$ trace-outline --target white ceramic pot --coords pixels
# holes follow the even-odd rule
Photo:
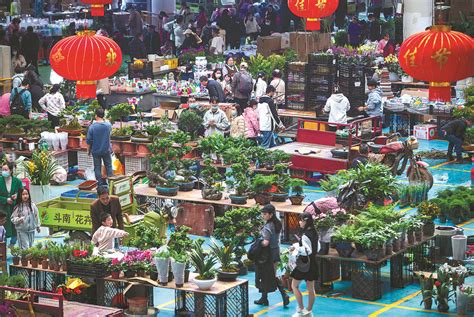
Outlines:
[[[399,81],[400,79],[397,73],[391,72],[389,72],[389,80],[392,81]]]
[[[51,191],[50,185],[30,185],[30,190],[31,200],[36,204],[50,199]]]
[[[193,281],[198,287],[201,290],[207,290],[211,289],[214,284],[215,283],[217,279],[215,278],[211,280],[201,280],[194,278]]]

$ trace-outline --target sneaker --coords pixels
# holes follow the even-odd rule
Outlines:
[[[294,317],[304,317],[309,316],[310,313],[312,316],[312,313],[308,311],[304,308],[304,309],[297,308],[297,309],[296,313],[291,316]]]
[[[312,316],[312,312],[307,310],[306,308],[302,310],[301,315],[305,317]]]

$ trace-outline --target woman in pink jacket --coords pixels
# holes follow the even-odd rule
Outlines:
[[[256,145],[257,142],[257,138],[259,133],[259,126],[258,115],[256,111],[255,110],[257,106],[257,100],[253,99],[249,101],[249,106],[244,109],[243,116],[245,123],[246,138],[253,141]]]

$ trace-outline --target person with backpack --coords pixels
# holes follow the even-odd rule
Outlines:
[[[232,89],[234,100],[239,106],[242,111],[246,107],[248,103],[254,88],[252,76],[250,74],[247,70],[249,65],[245,62],[240,63],[240,71],[235,74],[232,80]]]
[[[12,89],[20,87],[25,77],[24,71],[25,73],[25,68],[20,66],[17,66],[14,68],[15,74],[12,78]]]
[[[24,79],[21,84],[21,86],[13,89],[10,96],[10,115],[19,115],[23,116],[28,119],[29,119],[32,106],[32,96],[29,90],[30,84],[28,80]]]

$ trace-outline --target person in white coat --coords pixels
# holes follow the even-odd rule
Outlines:
[[[347,113],[350,109],[350,103],[348,99],[339,91],[339,86],[335,85],[333,90],[333,94],[328,98],[326,104],[324,108],[324,112],[329,113],[329,118],[328,122],[331,123],[347,124]]]
[[[274,135],[274,133],[278,130],[284,131],[285,128],[279,117],[273,98],[275,93],[275,88],[271,85],[267,87],[265,96],[261,97],[257,108],[259,120],[259,124],[261,139],[261,146],[265,148],[270,148],[276,146]]]
[[[254,98],[258,101],[260,97],[264,96],[266,93],[267,86],[268,86],[266,81],[265,80],[265,73],[263,72],[259,72],[257,76],[257,78],[254,84]]]

